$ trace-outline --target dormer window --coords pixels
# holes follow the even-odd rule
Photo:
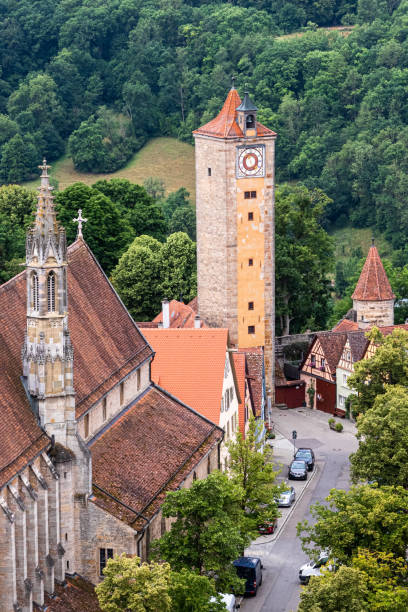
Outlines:
[[[52,270],[48,275],[47,282],[48,312],[54,312],[55,310],[55,274]]]
[[[31,276],[31,306],[33,310],[38,311],[39,309],[39,285],[38,276],[36,272],[33,272]]]

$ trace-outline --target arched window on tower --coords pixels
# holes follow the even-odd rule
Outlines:
[[[247,115],[246,120],[246,128],[250,128],[250,129],[254,127],[255,121],[254,115],[250,114],[251,115]]]
[[[33,272],[31,276],[31,308],[36,311],[40,310],[39,309],[39,285],[38,276],[36,272]]]
[[[52,270],[48,275],[47,282],[47,287],[48,307],[48,312],[54,312],[55,310],[55,274]]]

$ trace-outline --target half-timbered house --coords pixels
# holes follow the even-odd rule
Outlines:
[[[312,402],[312,408],[321,410],[325,412],[334,414],[336,410],[336,369],[346,341],[347,335],[343,333],[323,332],[316,335],[304,360],[301,367],[301,380],[305,381],[306,402],[309,407]],[[308,390],[313,388],[313,392]]]
[[[337,401],[337,412],[342,413],[346,411],[346,398],[354,392],[348,385],[348,378],[354,371],[354,364],[361,360],[369,343],[364,331],[348,332],[347,337],[337,368],[336,373]]]

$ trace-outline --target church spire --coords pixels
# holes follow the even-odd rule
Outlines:
[[[48,166],[45,159],[40,167],[42,171],[38,197],[35,222],[27,232],[26,251],[27,305],[27,331],[22,353],[23,361],[23,376],[42,425],[50,435],[54,434],[57,440],[64,444],[67,432],[66,423],[74,420],[73,353],[68,326],[67,275],[67,252],[65,230],[57,221],[51,187],[49,183]]]

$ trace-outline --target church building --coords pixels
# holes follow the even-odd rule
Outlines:
[[[238,348],[264,347],[266,385],[269,397],[273,403],[274,385],[274,147],[276,134],[257,121],[257,109],[246,92],[242,101],[236,89],[232,87],[218,116],[192,133],[195,139],[198,282],[198,308],[200,317],[213,327],[228,328],[232,345]]]
[[[129,314],[82,237],[80,214],[77,240],[67,249],[65,231],[57,221],[48,174],[49,166],[43,162],[35,223],[28,232],[26,246],[26,270],[0,286],[0,531],[0,612],[30,612],[34,609],[52,609],[53,594],[76,575],[94,584],[101,579],[105,563],[116,553],[136,554],[146,560],[151,540],[160,536],[169,526],[160,509],[167,491],[191,485],[194,478],[202,478],[219,466],[219,455],[223,432],[219,426],[190,408],[151,381],[149,369],[155,353]],[[76,586],[67,591],[78,594]]]

